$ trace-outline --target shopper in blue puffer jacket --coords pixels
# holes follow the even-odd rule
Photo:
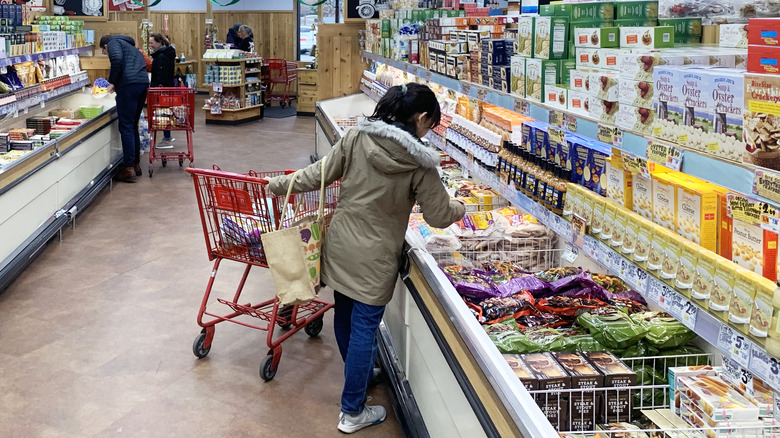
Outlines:
[[[141,145],[138,127],[140,116],[143,109],[149,84],[149,80],[144,57],[136,46],[133,38],[127,36],[120,35],[116,36],[103,36],[99,44],[104,54],[108,55],[111,66],[108,81],[108,92],[116,92],[116,104],[119,121],[119,129],[124,157],[123,161],[124,167],[117,176],[117,180],[125,182],[135,182],[135,177],[142,174],[140,163],[140,153]]]

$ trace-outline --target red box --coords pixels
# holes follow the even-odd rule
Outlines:
[[[780,74],[780,46],[748,45],[748,53],[747,68],[749,72],[769,74]]]
[[[780,45],[780,18],[755,18],[749,20],[748,29],[748,44],[755,45],[761,45],[776,46]]]

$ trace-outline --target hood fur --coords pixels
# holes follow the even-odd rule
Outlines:
[[[400,128],[381,121],[371,121],[366,118],[362,118],[359,122],[358,126],[359,130],[373,136],[385,138],[392,140],[404,148],[422,167],[429,168],[436,168],[440,163],[440,155],[434,148],[426,146],[410,133]]]

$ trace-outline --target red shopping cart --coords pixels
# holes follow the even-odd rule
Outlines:
[[[267,71],[264,77],[266,88],[266,105],[270,106],[272,101],[276,100],[280,101],[280,106],[283,108],[290,104],[292,100],[290,96],[290,84],[297,79],[297,72],[298,64],[294,62],[290,62],[283,59],[275,58],[268,58]]]
[[[260,365],[260,377],[267,382],[275,377],[282,352],[281,343],[303,328],[310,337],[318,336],[323,326],[323,316],[334,304],[316,299],[306,304],[287,306],[281,306],[277,297],[254,304],[238,302],[252,266],[268,267],[262,244],[262,233],[274,230],[279,224],[283,211],[290,219],[281,224],[282,228],[298,223],[303,219],[317,214],[320,201],[319,190],[293,196],[285,206],[284,196],[274,196],[267,187],[269,181],[265,178],[291,173],[293,171],[263,172],[251,172],[245,175],[221,171],[215,166],[215,170],[186,168],[193,178],[209,259],[215,262],[199,311],[198,324],[203,328],[193,344],[193,353],[199,358],[205,357],[210,351],[216,324],[227,321],[255,329],[267,331],[267,343],[269,350]],[[246,265],[243,275],[231,300],[217,298],[214,306],[221,307],[220,311],[210,310],[209,303],[212,290],[219,267],[223,260],[232,260]],[[326,188],[325,223],[329,224],[338,200],[340,186],[338,182]],[[275,325],[289,330],[274,340]]]
[[[192,133],[194,129],[194,96],[195,92],[194,88],[171,87],[156,87],[148,89],[147,98],[147,106],[150,136],[149,168],[148,172],[150,179],[153,174],[153,164],[155,160],[161,161],[164,168],[169,160],[178,160],[180,167],[183,166],[184,159],[188,159],[191,165],[194,159]],[[163,152],[158,152],[156,145],[156,135],[158,131],[186,131],[187,151]]]

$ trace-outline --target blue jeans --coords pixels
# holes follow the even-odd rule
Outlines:
[[[140,118],[146,98],[147,84],[137,83],[139,84],[128,84],[116,88],[116,105],[118,116],[118,127],[122,144],[124,158],[123,163],[125,167],[132,167],[140,162],[140,151],[141,145],[138,126]]]
[[[347,414],[356,415],[363,411],[367,388],[372,374],[377,347],[377,331],[386,306],[375,306],[362,303],[335,291],[334,324],[335,337],[342,357],[345,363],[345,381],[341,401],[341,411]]]
[[[163,139],[166,140],[171,140],[171,131],[169,130],[165,130],[163,131],[164,135]]]

